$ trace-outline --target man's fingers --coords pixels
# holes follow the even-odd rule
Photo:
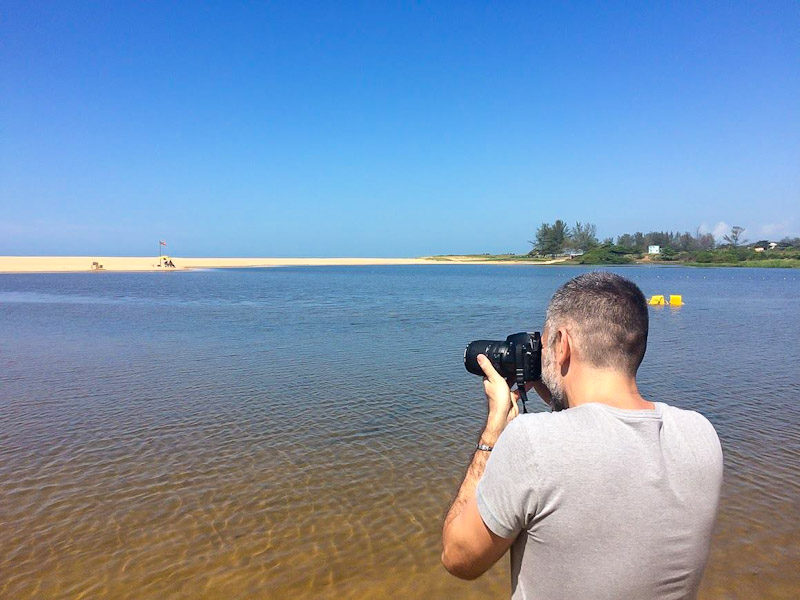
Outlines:
[[[477,357],[477,361],[479,365],[483,371],[487,379],[492,382],[495,382],[503,379],[496,370],[489,359],[483,354],[479,354]]]

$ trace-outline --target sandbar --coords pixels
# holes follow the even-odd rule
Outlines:
[[[198,269],[298,266],[415,265],[470,264],[531,264],[540,265],[559,261],[530,261],[498,262],[470,257],[449,257],[445,259],[428,257],[410,258],[199,258],[170,256],[175,268],[159,266],[159,257],[52,256],[0,256],[0,273],[122,271],[174,271]]]

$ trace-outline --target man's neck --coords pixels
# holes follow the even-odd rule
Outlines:
[[[572,372],[570,381],[564,381],[570,408],[589,403],[602,403],[616,408],[634,410],[640,410],[655,409],[654,404],[644,399],[639,393],[635,378],[618,371],[588,367],[581,367],[578,372]]]

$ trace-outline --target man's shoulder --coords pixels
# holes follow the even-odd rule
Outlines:
[[[680,431],[683,437],[687,438],[687,442],[710,447],[721,454],[721,446],[719,438],[715,428],[711,422],[702,414],[698,411],[676,407],[671,405],[662,404],[663,419],[674,424],[673,430]]]
[[[562,436],[565,432],[591,429],[603,429],[605,420],[615,421],[614,417],[627,418],[659,418],[679,429],[691,432],[709,441],[718,441],[716,430],[707,418],[699,412],[656,401],[656,411],[625,411],[596,403],[586,404],[556,412],[541,412],[521,415],[511,422],[516,424],[517,434],[542,436],[551,435]]]
[[[664,403],[657,403],[661,406],[662,414],[662,418],[671,420],[685,427],[690,427],[711,436],[717,438],[716,430],[710,421],[704,415],[697,411],[689,409],[682,408]]]
[[[590,411],[573,408],[552,412],[539,412],[520,415],[511,422],[509,426],[514,425],[513,434],[518,437],[526,437],[531,436],[536,439],[540,439],[552,436],[557,439],[563,439],[566,433],[582,430],[596,425],[596,420]]]

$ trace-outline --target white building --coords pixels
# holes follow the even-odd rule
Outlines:
[[[659,254],[661,253],[660,246],[658,245],[649,245],[648,248],[648,254],[655,255]]]

